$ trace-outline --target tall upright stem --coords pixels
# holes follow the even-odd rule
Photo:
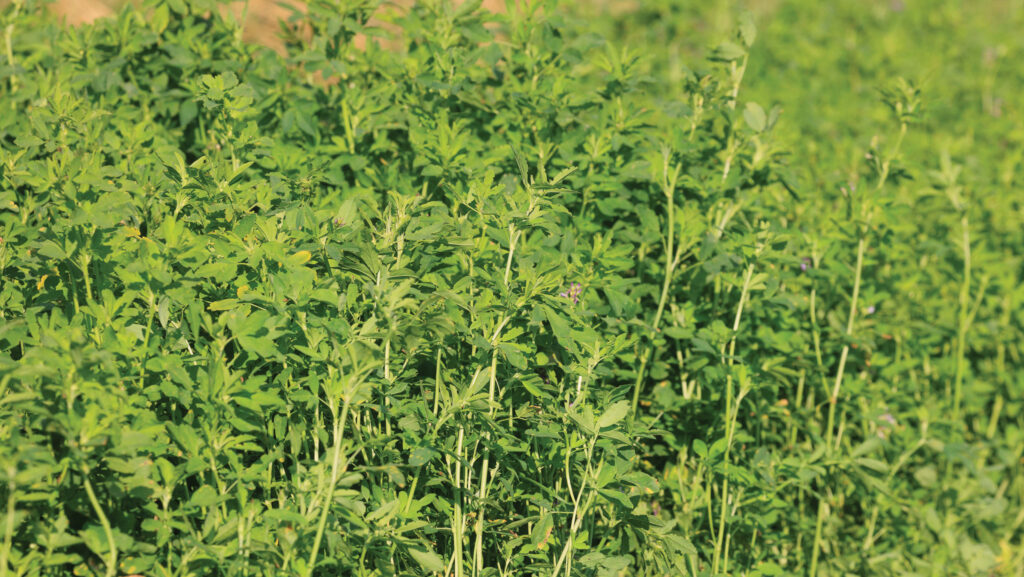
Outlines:
[[[650,356],[653,352],[654,346],[653,340],[660,329],[660,324],[667,301],[675,270],[678,264],[680,250],[675,247],[674,192],[680,166],[676,165],[674,173],[670,178],[669,171],[669,155],[666,150],[664,160],[663,189],[666,199],[668,227],[666,242],[666,253],[665,270],[659,302],[651,328],[651,341],[642,353],[633,390],[630,419],[635,419],[639,401],[639,397],[645,375],[645,370]]]
[[[726,421],[726,443],[723,458],[723,462],[728,465],[732,441],[734,435],[736,418],[738,417],[738,400],[734,403],[733,379],[731,371],[727,374],[725,415]],[[721,502],[720,516],[713,560],[712,574],[717,574],[719,565],[723,554],[723,548],[727,523],[729,476],[725,474],[722,481]],[[742,315],[748,295],[754,269],[753,263],[748,266],[745,274],[739,302],[733,324],[733,335],[729,345],[729,356],[726,362],[729,367],[733,366],[735,362],[736,337],[740,326]]]
[[[114,577],[117,573],[117,564],[118,552],[111,525],[95,494],[89,478],[90,469],[87,465],[83,467],[84,481],[84,485],[89,501],[93,508],[100,522],[105,534],[108,543],[109,551],[109,558],[107,564],[106,577]]]
[[[2,549],[0,549],[0,577],[7,577],[8,571],[8,559],[12,544],[13,535],[15,527],[15,521],[16,487],[15,480],[16,468],[12,466],[8,471],[8,487],[7,510],[4,537]]]
[[[962,402],[962,387],[966,369],[966,338],[970,321],[969,317],[971,273],[971,254],[968,215],[965,208],[961,218],[963,250],[963,279],[959,299],[959,310],[957,348],[957,361],[954,385],[954,422],[959,422],[960,418]]]
[[[463,498],[462,491],[462,456],[464,437],[464,428],[460,426],[457,443],[455,469],[455,487],[456,493],[454,507],[452,532],[453,536],[453,551],[454,577],[463,577],[463,517],[462,502]]]
[[[344,399],[343,406],[340,420],[336,422],[334,432],[334,445],[331,472],[331,476],[322,508],[312,549],[306,571],[306,577],[312,575],[314,570],[319,548],[321,543],[326,524],[327,517],[333,501],[334,493],[341,467],[341,442],[349,410],[349,399]]]
[[[826,450],[830,455],[833,450],[833,440],[836,408],[838,404],[838,398],[844,375],[845,368],[850,348],[849,341],[843,347],[832,390],[829,400],[829,407],[826,436],[827,442]],[[860,235],[858,242],[855,270],[854,286],[845,334],[847,339],[852,335],[855,321],[862,277],[863,261],[867,243],[866,232]]]
[[[483,532],[485,512],[484,501],[487,495],[490,451],[489,447],[485,444],[483,460],[481,465],[478,498],[480,504],[475,525],[474,567],[473,574],[479,576],[483,569]],[[496,381],[497,354],[498,350],[496,346],[493,350],[490,371],[489,396],[489,408],[488,413],[489,417],[493,416],[493,409]],[[484,436],[486,444],[490,441],[490,433],[486,432]]]
[[[11,16],[12,23],[6,25],[4,33],[5,53],[7,60],[7,65],[12,71],[12,73],[9,78],[11,93],[16,92],[18,85],[17,75],[13,71],[16,65],[13,53],[13,40],[14,26],[13,21],[16,20],[22,5],[22,0],[16,0],[13,2],[14,10]]]
[[[506,265],[504,273],[503,282],[507,290],[509,284],[509,280],[514,253],[519,236],[521,232],[516,230],[514,224],[509,224],[509,235],[510,245],[509,252],[507,256]]]

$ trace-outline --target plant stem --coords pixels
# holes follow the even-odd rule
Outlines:
[[[741,65],[737,68],[735,61],[731,63],[731,70],[733,74],[734,80],[729,102],[730,109],[734,110],[737,102],[739,92],[748,62],[749,56],[747,52],[743,57]]]
[[[317,528],[312,550],[306,570],[306,577],[312,576],[326,524],[328,514],[331,508],[335,488],[341,468],[341,442],[351,402],[346,398],[343,402],[343,407],[340,420],[336,421],[334,431],[334,446],[332,462],[331,475]]]
[[[850,345],[847,341],[842,350],[834,384],[829,399],[829,409],[826,427],[826,455],[831,456],[838,447],[833,445],[836,410],[846,363],[849,355]],[[859,231],[853,291],[845,334],[848,340],[853,333],[863,269],[863,260],[867,245],[867,224]],[[900,129],[897,140],[888,156],[881,164],[878,181],[874,191],[881,191],[889,178],[892,162],[899,152],[908,129],[906,122],[901,122]],[[822,542],[821,532],[827,506],[823,495],[818,505],[815,538],[812,551],[811,576],[816,574]],[[812,322],[817,330],[816,320],[812,307]],[[819,362],[821,367],[820,350],[818,350]],[[839,444],[838,438],[835,445]]]
[[[22,3],[20,0],[13,1],[14,9],[11,15],[12,22],[5,27],[5,51],[7,59],[7,64],[12,70],[9,80],[10,82],[10,88],[12,93],[16,91],[18,87],[17,75],[13,71],[16,65],[13,53],[13,38],[14,26],[13,22],[17,19]]]
[[[462,577],[463,573],[462,558],[463,560],[463,523],[462,500],[463,499],[461,482],[462,464],[462,456],[464,436],[464,428],[460,426],[457,442],[455,472],[455,489],[456,493],[454,506],[453,523],[452,531],[453,535],[453,547],[454,577]]]
[[[487,494],[490,450],[486,443],[491,439],[489,431],[484,434],[485,441],[483,461],[481,465],[478,498],[480,505],[477,512],[477,517],[475,525],[475,533],[476,537],[474,551],[474,564],[473,575],[479,575],[483,569],[483,531],[485,511],[484,506],[484,500]],[[488,417],[493,417],[493,411],[496,380],[497,352],[498,350],[496,346],[492,351],[492,356],[488,399],[489,403]]]
[[[826,437],[827,441],[826,450],[828,454],[832,454],[836,406],[838,402],[838,397],[841,387],[850,348],[849,341],[842,348],[835,379],[829,401],[829,409],[826,428]],[[854,285],[849,312],[847,326],[845,332],[847,339],[852,336],[856,315],[862,276],[864,254],[867,246],[866,231],[862,231],[858,241],[855,270]]]
[[[90,469],[87,465],[83,465],[84,485],[88,498],[100,522],[105,534],[110,552],[107,564],[106,577],[114,577],[117,572],[117,563],[118,553],[111,526],[109,521],[96,496],[90,481],[89,476]]]
[[[564,561],[566,565],[566,576],[570,575],[571,557],[571,552],[577,531],[581,525],[586,513],[593,501],[596,492],[592,489],[581,509],[580,505],[582,501],[587,479],[591,477],[593,453],[596,445],[597,437],[593,436],[587,450],[587,463],[583,480],[574,500],[574,507],[570,522],[569,536],[553,568],[552,577],[558,576]],[[595,477],[599,474],[605,463],[602,459],[593,475]],[[566,474],[567,482],[569,478],[567,469]]]
[[[15,524],[16,487],[15,480],[16,468],[12,466],[7,470],[8,480],[8,492],[6,520],[3,547],[0,551],[0,577],[7,577],[8,571],[8,559],[11,548]]]
[[[743,394],[733,404],[733,377],[731,371],[727,374],[726,393],[726,443],[722,462],[728,467],[731,447],[738,415],[738,406]],[[712,569],[712,574],[717,574],[722,554],[727,523],[728,503],[728,473],[723,475],[722,486],[720,517],[715,547]],[[734,319],[732,338],[729,345],[729,356],[726,362],[730,368],[735,364],[735,356],[736,338],[749,291],[754,269],[753,263],[748,266],[741,291],[740,299]]]
[[[441,361],[442,363],[442,351],[441,346],[439,346],[436,353],[435,370],[435,382],[433,404],[433,414],[435,418],[437,417],[439,408],[439,401],[440,391],[442,384]]]
[[[674,192],[681,166],[677,164],[673,175],[669,176],[669,166],[670,154],[666,149],[663,153],[664,160],[662,188],[666,197],[668,228],[666,239],[666,260],[664,277],[659,302],[651,328],[650,338],[652,342],[645,348],[642,354],[639,367],[633,389],[630,417],[630,422],[635,419],[638,407],[640,392],[644,381],[646,365],[655,348],[653,341],[656,335],[660,330],[660,324],[668,298],[669,293],[675,270],[678,264],[679,254],[683,251],[675,247]]]
[[[968,214],[965,208],[961,217],[962,238],[963,246],[963,278],[959,298],[958,334],[957,341],[957,360],[954,387],[954,413],[953,418],[954,422],[960,422],[962,399],[962,386],[966,370],[966,339],[970,321],[969,317],[971,274],[971,255]]]
[[[814,542],[810,567],[808,577],[816,577],[817,573],[817,569],[821,547],[822,535],[822,528],[825,515],[826,502],[823,494],[818,502],[818,510],[816,522]]]
[[[515,250],[518,239],[522,232],[516,230],[514,224],[509,223],[509,235],[510,246],[507,258],[503,281],[507,290],[509,283],[509,278]]]

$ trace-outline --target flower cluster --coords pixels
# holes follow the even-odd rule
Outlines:
[[[560,297],[566,298],[572,300],[574,304],[579,302],[579,298],[582,292],[582,286],[578,283],[572,283],[569,288],[565,291],[559,294]]]

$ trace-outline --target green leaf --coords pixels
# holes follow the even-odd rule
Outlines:
[[[696,555],[698,552],[696,548],[690,540],[680,535],[670,533],[662,536],[661,538],[669,549],[671,551],[677,555]]]
[[[624,400],[615,403],[608,408],[599,418],[597,422],[598,429],[602,429],[610,427],[622,420],[630,412],[630,403]]]
[[[714,50],[710,58],[713,60],[725,62],[730,62],[742,59],[747,53],[743,47],[731,42],[723,42]]]
[[[576,351],[576,345],[568,321],[553,309],[545,306],[543,308],[545,315],[558,342],[565,348],[570,351]]]
[[[444,571],[445,565],[441,557],[434,552],[425,549],[413,548],[409,548],[408,551],[411,557],[420,564],[423,569],[430,572],[439,572]]]
[[[766,114],[761,106],[754,102],[748,102],[744,110],[743,115],[745,121],[750,128],[759,133],[765,131],[767,120]]]
[[[34,135],[20,135],[15,140],[15,145],[21,148],[27,148],[40,145],[44,143],[43,140]]]
[[[188,502],[189,507],[201,508],[211,506],[217,503],[220,499],[215,489],[209,485],[203,485],[194,492]]]
[[[628,496],[620,491],[612,489],[602,489],[598,491],[602,496],[611,502],[625,510],[632,511],[634,506]]]
[[[695,439],[693,442],[693,449],[696,454],[703,459],[706,459],[708,456],[708,448],[706,444],[703,440],[699,439]]]
[[[739,30],[740,36],[747,48],[750,48],[756,40],[757,36],[757,31],[752,12],[744,11],[741,15],[739,21]]]

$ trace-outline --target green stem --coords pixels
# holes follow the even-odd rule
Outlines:
[[[96,496],[88,477],[90,469],[87,465],[83,465],[84,481],[84,486],[89,500],[100,522],[105,534],[110,552],[107,566],[106,577],[114,577],[116,574],[118,553],[111,526],[109,521],[102,508]]]
[[[821,547],[822,537],[822,530],[824,518],[826,514],[825,509],[827,505],[823,494],[819,499],[816,523],[814,542],[812,553],[812,558],[808,577],[815,577],[817,574],[817,569]]]
[[[583,494],[586,487],[586,479],[593,477],[597,477],[604,465],[603,458],[599,463],[596,471],[591,476],[594,449],[596,445],[597,437],[593,436],[587,450],[587,462],[583,481],[576,495],[573,512],[571,518],[568,538],[553,568],[552,577],[558,577],[562,564],[566,562],[566,569],[565,573],[568,577],[571,573],[571,553],[576,535],[596,495],[596,491],[592,489],[583,503]],[[566,470],[566,479],[569,480],[568,470]],[[581,501],[584,505],[580,507]]]
[[[836,448],[833,443],[836,410],[846,363],[849,355],[850,345],[848,341],[842,350],[834,384],[829,399],[829,409],[826,430],[826,455],[831,456]],[[854,286],[846,330],[847,341],[852,335],[855,321],[863,268],[863,260],[867,245],[867,224],[859,233],[855,271]],[[892,162],[899,152],[909,126],[903,122],[896,142],[888,156],[881,164],[878,181],[874,190],[881,191],[889,178]],[[812,551],[811,576],[816,574],[822,543],[822,536],[821,532],[826,510],[824,491],[820,499],[817,514],[815,537]],[[812,308],[812,320],[816,329],[817,327]],[[819,349],[819,365],[821,365]]]
[[[384,378],[390,388],[393,383],[391,381],[392,376],[390,369],[391,345],[390,335],[385,342],[384,361]],[[384,421],[385,429],[385,433],[387,437],[391,437],[392,431],[388,408],[389,402],[389,398],[386,394],[382,394],[381,405],[381,414]]]
[[[480,504],[475,525],[474,567],[473,574],[479,576],[483,569],[483,532],[485,512],[484,501],[487,495],[490,450],[486,443],[490,442],[490,431],[484,434],[485,441],[483,461],[481,465],[478,498]],[[489,407],[488,416],[493,418],[493,410],[496,381],[497,347],[492,350],[488,403]]]
[[[312,549],[306,571],[306,577],[312,575],[323,535],[334,494],[335,487],[340,473],[341,450],[342,438],[350,406],[349,399],[344,399],[340,421],[336,421],[334,435],[334,446],[330,481],[322,508]]]
[[[149,308],[149,312],[143,344],[141,348],[141,357],[139,361],[139,370],[140,374],[139,378],[138,387],[141,390],[144,385],[144,381],[146,374],[146,356],[148,352],[149,341],[152,333],[152,326],[156,310],[155,296],[150,291],[150,297],[148,301]]]
[[[971,267],[971,254],[968,215],[965,208],[961,218],[963,249],[963,280],[959,297],[959,308],[957,350],[957,360],[954,389],[954,413],[953,418],[954,422],[960,422],[962,400],[962,387],[966,369],[966,339],[970,321],[969,317],[970,301]]]
[[[666,257],[665,272],[658,306],[651,328],[650,337],[651,341],[642,354],[639,367],[633,389],[630,417],[631,422],[636,417],[641,389],[644,381],[646,365],[655,348],[653,341],[658,332],[667,301],[675,270],[678,264],[680,250],[675,247],[674,192],[681,166],[677,164],[673,176],[669,176],[669,154],[667,150],[662,152],[664,157],[663,181],[662,186],[666,197],[668,226],[666,242]]]
[[[8,573],[8,559],[12,544],[13,535],[15,527],[15,520],[16,490],[15,479],[16,469],[12,466],[8,471],[8,492],[6,521],[3,547],[0,551],[0,577],[6,577]]]
[[[509,283],[509,278],[517,241],[522,231],[516,231],[514,224],[509,224],[510,246],[505,268],[503,282],[507,290]]]
[[[439,404],[440,391],[442,384],[441,361],[442,363],[442,348],[439,346],[436,353],[435,374],[435,383],[433,403],[433,414],[435,418],[438,416]]]
[[[91,287],[91,281],[89,271],[89,266],[91,262],[91,258],[83,254],[81,257],[81,263],[80,267],[83,277],[85,296],[85,302],[88,304],[92,302]]]
[[[828,454],[832,454],[835,418],[836,409],[850,348],[848,341],[842,349],[839,363],[829,402],[829,409],[826,429],[827,441],[826,450]],[[862,232],[858,241],[853,292],[845,334],[848,339],[852,336],[856,315],[862,276],[864,254],[867,246],[866,232]]]
[[[462,464],[462,456],[464,437],[464,428],[460,426],[457,442],[455,472],[455,486],[456,494],[455,498],[452,530],[453,536],[453,555],[452,560],[454,564],[454,577],[463,577],[463,524],[462,499],[463,499],[461,482]]]
[[[13,53],[13,38],[14,26],[13,21],[17,19],[22,3],[17,0],[14,3],[15,8],[11,15],[12,19],[12,23],[8,24],[5,28],[5,49],[7,61],[7,65],[13,70],[9,79],[11,92],[14,93],[17,89],[18,85],[17,76],[13,71],[16,65]]]
[[[744,54],[742,62],[738,69],[734,60],[731,65],[731,69],[733,73],[734,81],[731,93],[729,104],[730,109],[734,110],[738,99],[738,94],[748,64],[749,54]]]
[[[732,372],[728,371],[726,387],[726,444],[722,462],[728,467],[732,441],[738,416],[739,399],[733,402],[734,393]],[[723,477],[722,483],[720,516],[713,560],[712,574],[717,574],[722,555],[728,518],[728,501],[729,477],[727,473]],[[742,315],[747,299],[755,265],[750,264],[745,274],[739,302],[733,324],[733,334],[729,347],[729,357],[726,362],[730,368],[735,364],[735,356],[736,338],[740,326]]]

